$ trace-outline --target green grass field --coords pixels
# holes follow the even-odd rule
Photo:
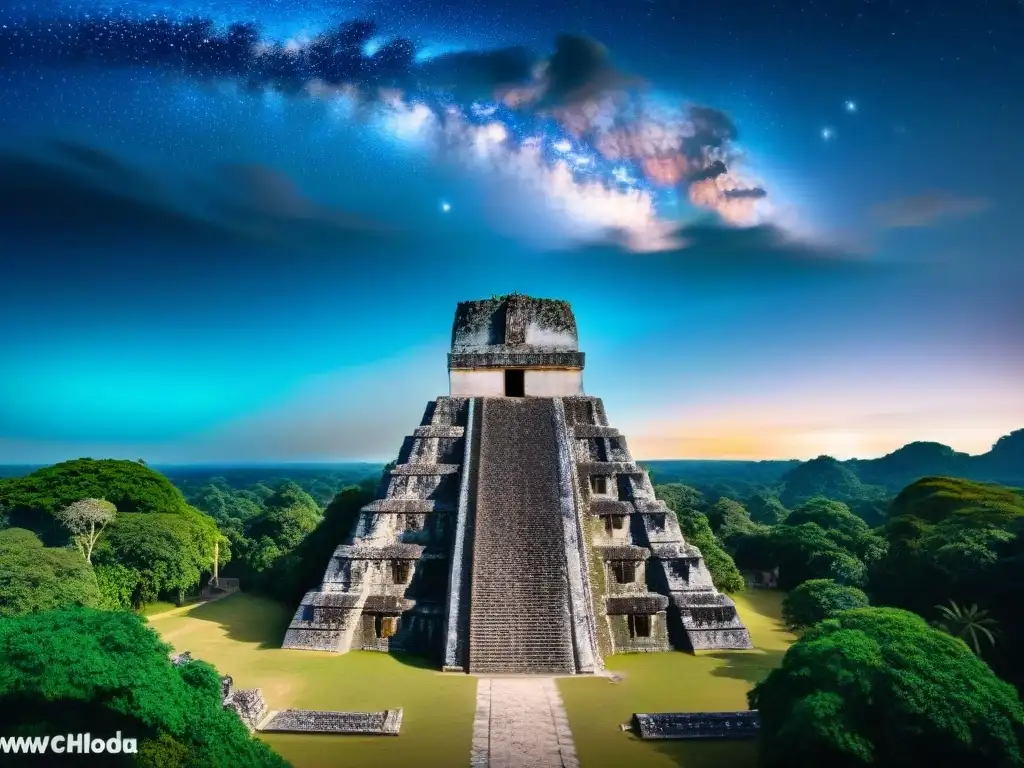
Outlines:
[[[409,659],[369,652],[342,654],[281,650],[279,646],[292,611],[288,607],[243,593],[184,611],[152,615],[149,623],[178,651],[187,650],[233,677],[236,687],[261,687],[271,709],[299,708],[372,711],[402,707],[405,713],[400,737],[343,737],[266,734],[265,740],[297,768],[412,765],[425,767],[466,765],[468,761],[475,704],[476,678],[455,674],[443,674]],[[793,637],[782,630],[778,620],[781,594],[755,591],[735,599],[758,650],[733,653],[622,655],[605,660],[609,669],[623,678],[615,684],[606,678],[563,679],[559,682],[583,768],[611,765],[652,766],[741,766],[752,764],[753,754],[750,744],[691,744],[642,742],[617,729],[633,712],[744,709],[749,687],[778,662]]]
[[[595,768],[602,766],[682,766],[686,768],[745,768],[754,764],[756,755],[752,742],[645,742],[619,729],[618,725],[629,722],[634,712],[730,711],[747,709],[746,692],[771,669],[776,666],[795,637],[783,629],[780,620],[782,593],[757,589],[734,597],[740,614],[750,633],[756,649],[750,651],[616,655],[605,660],[607,670],[622,678],[618,683],[603,678],[569,678],[558,681],[582,767]]]

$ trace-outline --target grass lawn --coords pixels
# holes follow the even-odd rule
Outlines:
[[[463,675],[448,675],[418,665],[419,661],[374,652],[353,652],[342,655],[320,652],[284,650],[279,647],[293,610],[275,602],[242,593],[197,606],[188,611],[149,617],[150,625],[178,651],[186,650],[232,677],[237,688],[261,688],[271,710],[291,708],[372,711],[394,708],[405,709],[400,737],[331,736],[272,734],[260,736],[297,768],[361,766],[455,766],[468,764],[475,707],[476,679]]]
[[[291,608],[243,593],[181,611],[149,616],[149,623],[178,651],[187,650],[233,677],[236,687],[261,687],[271,709],[299,708],[372,711],[401,707],[405,713],[400,737],[352,737],[264,734],[265,740],[297,768],[412,765],[428,768],[468,764],[475,706],[476,678],[442,673],[419,665],[415,660],[368,652],[354,652],[344,655],[279,649],[291,612]],[[755,651],[621,655],[606,659],[607,668],[624,678],[616,684],[605,678],[561,679],[559,683],[583,768],[618,766],[744,767],[753,764],[754,750],[749,743],[717,743],[642,742],[618,729],[635,712],[722,710],[746,709],[746,691],[777,663],[794,638],[779,625],[781,593],[756,591],[735,598],[756,647]]]
[[[751,635],[755,649],[750,651],[685,653],[623,654],[605,659],[607,669],[622,678],[619,683],[599,678],[568,678],[559,680],[559,688],[566,708],[582,768],[605,766],[681,766],[687,768],[746,768],[755,764],[755,745],[751,742],[718,742],[643,741],[617,728],[637,712],[729,711],[748,709],[746,694],[752,686],[778,664],[794,638],[780,623],[782,592],[754,590],[734,597],[740,614]]]
[[[174,603],[165,601],[159,601],[146,604],[138,611],[142,616],[149,617],[175,609],[178,607]]]

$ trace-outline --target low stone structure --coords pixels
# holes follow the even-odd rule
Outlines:
[[[652,714],[633,714],[633,729],[641,739],[700,739],[729,740],[752,739],[757,737],[760,723],[758,711],[754,710],[733,712],[664,713]]]
[[[259,730],[263,732],[313,733],[330,734],[377,735],[399,736],[403,717],[403,709],[393,709],[382,712],[346,712],[289,709],[273,713]]]
[[[240,591],[240,578],[215,577],[210,579],[203,589],[202,596],[206,600],[215,599]]]
[[[602,400],[583,394],[584,354],[578,350],[576,324],[569,303],[514,295],[458,304],[448,361],[451,393],[429,404],[419,427],[405,440],[395,465],[385,473],[379,498],[364,507],[350,539],[337,547],[319,588],[304,595],[286,635],[285,648],[346,652],[350,649],[416,651],[434,657],[445,669],[478,672],[592,673],[601,669],[603,655],[616,652],[752,647],[731,598],[716,591],[699,550],[685,541],[675,514],[656,498],[647,473],[633,461],[624,437],[608,424]]]

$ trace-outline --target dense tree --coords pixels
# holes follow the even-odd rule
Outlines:
[[[290,554],[275,561],[265,580],[266,590],[274,596],[290,604],[297,602],[305,593],[319,584],[332,555],[338,544],[345,541],[352,535],[361,508],[373,499],[373,493],[362,487],[352,485],[338,493],[327,507],[319,524]]]
[[[950,599],[959,602],[978,602],[997,586],[1000,553],[1013,548],[1017,536],[1015,527],[1024,517],[1024,497],[1009,488],[952,478],[925,478],[908,486],[894,499],[885,531],[889,550],[872,573],[872,590],[880,601],[914,610],[926,616],[934,614],[934,606]]]
[[[135,599],[141,578],[141,574],[116,562],[109,564],[98,564],[93,567],[101,598],[99,607],[111,610],[132,609],[135,605]]]
[[[89,498],[80,500],[58,510],[53,514],[59,522],[72,533],[74,542],[85,557],[86,561],[91,563],[92,553],[99,536],[117,513],[116,506],[106,500]]]
[[[263,507],[259,499],[255,494],[245,491],[236,491],[220,485],[210,484],[201,487],[195,494],[189,496],[189,503],[209,515],[221,525],[236,525],[240,527],[247,520],[257,516],[263,512]]]
[[[677,512],[684,509],[698,511],[703,511],[706,506],[705,498],[702,493],[692,487],[678,483],[667,483],[669,484],[658,485],[655,489],[657,497],[662,500],[672,509]]]
[[[30,615],[0,622],[0,710],[6,714],[0,722],[0,734],[9,735],[80,732],[111,735],[117,730],[139,740],[140,764],[202,768],[209,766],[242,766],[284,768],[287,764],[258,739],[252,738],[235,713],[222,707],[218,673],[198,660],[177,668],[169,662],[169,650],[137,615],[126,612],[104,612],[80,608]],[[103,765],[132,765],[135,755],[123,755],[123,763],[105,754]]]
[[[788,516],[789,512],[774,493],[766,491],[760,491],[747,498],[745,505],[751,519],[755,522],[767,525],[772,525],[782,522]]]
[[[1001,680],[959,640],[928,626],[922,618],[906,611],[888,608],[866,608],[842,612],[813,626],[787,652],[781,664],[749,693],[749,705],[761,713],[759,764],[764,768],[796,768],[924,765],[934,768],[961,768],[972,765],[1006,768],[1021,765],[1024,736],[1024,709],[1014,688]]]
[[[121,514],[109,528],[96,552],[97,563],[104,565],[120,565],[139,574],[132,601],[136,605],[152,602],[163,594],[173,595],[178,601],[199,584],[202,574],[211,572],[215,545],[220,535],[212,520],[199,512],[186,510],[183,514]]]
[[[783,523],[774,527],[766,543],[770,546],[772,558],[780,568],[779,578],[780,588],[790,589],[809,579],[830,578],[847,585],[862,586],[866,583],[868,567],[883,556],[886,544],[883,538],[872,531],[863,520],[853,514],[845,504],[816,496],[794,509]]]
[[[869,603],[867,596],[861,589],[840,584],[831,579],[812,579],[801,584],[786,595],[782,605],[782,616],[784,621],[791,630],[803,629],[835,615],[841,611],[867,607]]]
[[[135,461],[76,459],[37,470],[23,477],[8,479],[0,489],[0,503],[6,507],[13,524],[36,531],[46,540],[61,532],[53,517],[58,510],[82,499],[91,498],[106,499],[122,512],[151,512],[172,513],[181,511],[187,506],[184,497],[166,477]]]
[[[0,529],[0,618],[74,605],[96,606],[102,602],[93,570],[78,551],[66,548],[48,548],[32,531],[16,528]]]
[[[240,550],[240,561],[236,570],[250,585],[260,589],[276,589],[272,585],[282,572],[289,572],[298,567],[293,552],[305,538],[317,528],[323,516],[316,502],[295,483],[285,483],[265,501],[265,510],[259,515],[246,520],[240,540],[236,534],[231,534]]]
[[[783,489],[779,497],[781,502],[787,507],[793,507],[813,497],[820,496],[841,500],[863,497],[864,490],[856,472],[830,456],[820,456],[812,460],[802,463],[782,476]]]

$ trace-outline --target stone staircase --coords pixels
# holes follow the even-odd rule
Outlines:
[[[482,398],[482,421],[473,556],[470,613],[469,672],[474,673],[497,673],[574,674],[576,670],[571,627],[564,529],[559,511],[559,482],[554,400],[536,398],[516,399]]]

